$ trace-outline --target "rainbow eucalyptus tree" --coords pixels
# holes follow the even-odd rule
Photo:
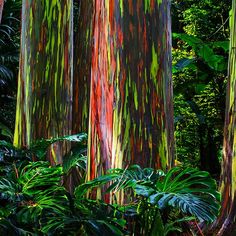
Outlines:
[[[93,44],[91,74],[91,89],[89,127],[88,180],[100,175],[110,168],[124,168],[131,164],[138,164],[144,167],[150,167],[166,169],[173,164],[173,117],[172,94],[171,63],[170,0],[94,0],[94,6],[95,12],[93,18]]]
[[[74,66],[73,97],[73,120],[72,129],[74,133],[83,132],[88,132],[89,102],[90,93],[91,71],[91,65],[92,43],[92,17],[94,8],[93,7],[93,0],[83,0],[79,2],[79,12],[78,23],[78,27],[76,30],[75,40],[74,47]]]
[[[4,0],[0,0],[0,22],[1,24],[2,15],[4,3]]]
[[[45,0],[23,0],[22,5],[22,19],[20,61],[20,68],[18,86],[16,121],[14,139],[14,145],[18,147],[29,146],[35,139],[55,137],[71,133],[72,107],[72,59],[73,41],[72,0],[55,0],[51,1]],[[67,149],[66,144],[56,144],[52,147],[48,157],[51,162],[60,161],[63,154]]]
[[[230,42],[229,67],[228,78],[226,104],[226,112],[224,133],[223,156],[222,168],[221,179],[222,207],[221,212],[219,219],[216,224],[219,229],[218,235],[236,235],[236,170],[236,107],[236,103],[235,105],[236,97],[236,21],[236,0],[232,0],[232,8],[230,20],[230,27],[231,31]]]

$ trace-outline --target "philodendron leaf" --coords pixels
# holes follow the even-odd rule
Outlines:
[[[137,184],[136,184],[134,188],[135,191],[137,195],[141,195],[145,197],[148,197],[156,191],[151,187],[143,185]]]
[[[53,138],[49,139],[45,139],[39,140],[31,144],[29,150],[33,153],[41,160],[45,155],[48,147],[52,144],[59,141],[66,141],[82,143],[87,141],[87,134],[85,133],[81,133],[79,134],[73,135],[69,135],[61,137]]]

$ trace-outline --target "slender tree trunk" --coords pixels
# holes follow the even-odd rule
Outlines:
[[[221,181],[222,203],[222,207],[220,217],[216,223],[216,227],[220,229],[217,235],[224,235],[231,236],[236,235],[236,170],[236,107],[236,103],[235,105],[236,97],[236,21],[236,0],[232,0],[232,8],[230,24],[231,32],[230,44],[229,67],[229,77],[227,86],[225,126],[224,131],[223,159],[222,166]]]
[[[92,39],[92,32],[93,6],[93,0],[84,0],[80,2],[79,7],[79,11],[78,28],[76,31],[75,40],[74,59],[74,63],[73,100],[73,132],[75,133],[88,131],[88,127],[89,107],[91,75]]]
[[[73,84],[73,101],[72,124],[72,132],[75,134],[82,132],[88,132],[89,103],[90,95],[91,72],[92,44],[92,33],[93,5],[93,0],[75,0],[74,3],[74,57],[73,65],[74,63]],[[86,173],[80,168],[74,167],[69,176],[66,178],[67,186],[71,186],[70,187],[72,193],[74,188],[81,182],[81,177]]]
[[[164,0],[94,0],[95,13],[93,21],[93,37],[94,43],[92,55],[90,111],[89,138],[88,179],[92,179],[104,173],[108,168],[123,168],[131,164],[138,164],[144,167],[150,167],[166,169],[173,164],[173,116],[172,93],[171,64],[170,0]]]
[[[4,4],[4,0],[0,0],[0,24],[2,19],[2,15]]]
[[[23,0],[22,5],[22,28],[20,62],[17,102],[16,121],[14,139],[14,145],[20,147],[29,146],[35,139],[55,137],[71,133],[72,107],[72,57],[73,53],[72,1],[68,0],[56,0],[52,1],[44,0]],[[48,157],[51,162],[61,162],[63,153],[66,151],[66,144],[56,144],[52,147]]]

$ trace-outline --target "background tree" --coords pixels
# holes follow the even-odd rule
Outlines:
[[[72,53],[73,48],[72,1],[68,0],[47,2],[47,0],[38,1],[34,0],[23,0],[22,5],[22,18],[20,66],[17,101],[16,121],[14,139],[14,145],[18,147],[29,146],[35,139],[55,137],[70,134],[72,115],[71,111],[72,105]],[[52,147],[49,158],[52,162],[57,161],[61,161],[62,155],[67,149],[66,145],[57,144]]]
[[[152,1],[133,0],[107,1],[95,1],[95,10],[93,30],[94,45],[92,55],[90,112],[89,137],[88,179],[92,179],[100,175],[110,168],[124,168],[131,164],[138,164],[142,166],[166,169],[173,164],[173,118],[172,95],[171,64],[170,6],[170,1],[166,0]]]
[[[0,0],[0,22],[1,24],[2,15],[4,4],[4,0]]]
[[[91,73],[92,49],[92,32],[93,6],[93,1],[89,0],[85,0],[81,1],[75,2],[75,18],[74,22],[75,28],[74,53],[74,65],[73,88],[73,120],[72,129],[74,133],[84,132],[88,131],[89,108]]]
[[[231,30],[230,43],[229,66],[227,90],[226,108],[226,112],[224,134],[223,154],[223,158],[221,180],[221,186],[222,198],[223,198],[221,214],[216,226],[220,228],[218,235],[235,235],[236,231],[235,217],[236,215],[236,202],[235,198],[236,188],[235,184],[236,178],[236,135],[236,113],[235,115],[236,107],[235,103],[236,99],[236,39],[236,1],[234,0],[232,2],[232,8],[230,20],[230,28]]]

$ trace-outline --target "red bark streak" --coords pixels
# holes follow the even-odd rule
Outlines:
[[[151,0],[150,5],[150,9],[153,10],[155,6],[155,0]],[[160,12],[160,14],[161,14],[161,13]]]
[[[134,28],[132,23],[129,23],[129,27],[130,33],[132,34],[132,38],[134,35]]]
[[[128,4],[129,12],[132,17],[134,13],[133,5],[133,2],[130,0],[128,2]],[[126,1],[125,0],[125,2],[126,2]]]
[[[116,0],[109,0],[109,18],[110,26],[109,24],[110,28],[110,33],[112,34],[114,30],[114,26],[115,26],[113,22],[114,18],[114,15],[113,15],[115,8],[114,9],[115,3],[114,1]]]
[[[226,185],[224,191],[223,196],[224,194],[224,198],[222,202],[222,209],[225,210],[221,212],[221,214],[224,213],[224,214],[229,211],[227,210],[229,206],[230,194],[230,186],[228,185]]]
[[[112,138],[113,116],[113,103],[114,95],[113,88],[110,84],[109,80],[113,81],[113,77],[107,77],[109,72],[112,72],[113,76],[115,72],[115,65],[113,53],[113,46],[111,46],[111,66],[112,67],[108,68],[107,54],[108,48],[107,36],[108,32],[106,31],[107,27],[107,14],[106,10],[100,1],[96,1],[95,11],[98,18],[95,23],[94,37],[95,45],[93,49],[92,71],[91,76],[92,80],[91,84],[94,92],[91,95],[91,117],[90,124],[94,124],[94,130],[92,127],[91,134],[92,140],[96,141],[94,140],[97,132],[98,138],[101,142],[100,149],[101,147],[101,154],[105,159],[102,164],[104,169],[108,168],[108,163],[110,163],[111,152]],[[91,159],[96,159],[96,156],[92,156],[97,153],[93,150],[91,153]],[[92,147],[90,148],[94,149],[97,147]],[[105,154],[109,151],[108,155]]]
[[[144,53],[146,54],[148,50],[147,39],[147,35],[146,24],[146,20],[144,17],[144,21],[143,26],[144,27],[143,34],[143,39]]]
[[[122,47],[123,41],[123,33],[120,26],[119,25],[117,26],[118,30],[118,34],[117,47]]]

